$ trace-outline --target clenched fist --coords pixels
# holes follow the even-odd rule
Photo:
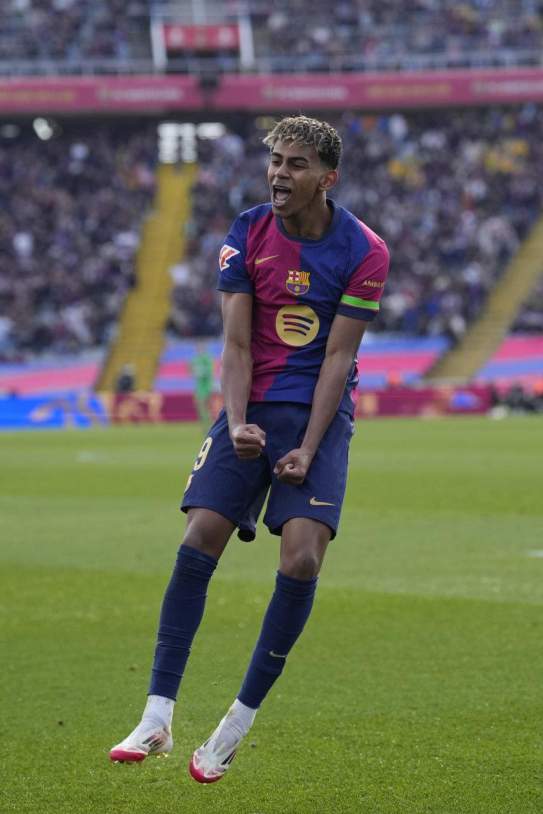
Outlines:
[[[313,459],[313,454],[302,448],[298,448],[292,450],[277,461],[274,469],[274,473],[280,481],[294,485],[302,485]]]
[[[266,443],[266,434],[257,424],[239,424],[232,428],[230,435],[237,456],[241,459],[254,459],[259,457]]]

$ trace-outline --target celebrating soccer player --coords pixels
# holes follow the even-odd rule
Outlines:
[[[187,528],[163,602],[147,704],[138,727],[109,753],[113,761],[135,761],[172,749],[171,723],[175,701],[195,633],[203,616],[208,583],[235,528],[242,539],[253,539],[257,519],[267,497],[264,523],[282,540],[275,586],[245,678],[235,701],[210,737],[193,754],[189,768],[194,779],[205,784],[219,780],[229,767],[260,706],[279,675],[311,612],[319,573],[328,543],[336,535],[346,483],[348,450],[353,430],[353,391],[357,384],[357,352],[367,324],[376,316],[388,269],[388,252],[385,243],[361,221],[326,197],[337,180],[342,140],[331,125],[301,115],[281,120],[264,140],[270,151],[268,174],[271,201],[244,212],[234,222],[220,253],[218,290],[222,291],[224,334],[222,381],[225,408],[211,429],[198,454],[183,497],[182,508],[187,514]]]

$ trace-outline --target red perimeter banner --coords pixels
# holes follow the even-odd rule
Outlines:
[[[365,418],[389,416],[404,416],[437,417],[447,415],[475,415],[487,413],[491,406],[491,389],[487,386],[470,386],[463,387],[448,387],[413,389],[401,386],[381,390],[361,391],[357,393],[356,418]],[[139,393],[106,397],[107,411],[112,423],[147,423],[196,420],[197,416],[196,408],[191,394],[183,393],[177,394]],[[221,394],[212,394],[209,405],[209,412],[213,419],[217,417],[223,405]]]
[[[208,52],[228,50],[239,50],[239,30],[237,24],[213,25],[194,25],[164,24],[163,28],[165,48],[169,51],[185,51]]]
[[[203,91],[196,76],[85,77],[9,79],[0,79],[0,114],[89,113],[147,113],[162,114],[171,111],[205,111],[208,116],[215,111],[278,111],[344,109],[366,110],[422,108],[536,101],[543,101],[543,69],[505,69],[495,70],[357,74],[225,75],[219,78],[217,89]]]

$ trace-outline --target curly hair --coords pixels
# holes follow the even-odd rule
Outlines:
[[[267,134],[263,141],[272,151],[275,144],[278,140],[285,141],[290,141],[314,147],[321,161],[331,169],[337,169],[340,160],[342,148],[342,141],[336,129],[326,122],[304,116],[299,114],[298,116],[286,117],[276,123],[272,130]]]

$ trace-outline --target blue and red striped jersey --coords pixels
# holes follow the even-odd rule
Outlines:
[[[271,204],[264,204],[241,213],[232,225],[220,253],[218,290],[228,292],[253,294],[252,352],[253,362],[251,401],[290,401],[310,404],[325,354],[328,335],[336,314],[369,322],[377,315],[389,266],[389,255],[385,242],[349,211],[329,200],[333,215],[330,226],[319,240],[291,237],[285,230],[281,220],[273,214]],[[355,359],[339,409],[353,411],[351,394],[359,380]]]

